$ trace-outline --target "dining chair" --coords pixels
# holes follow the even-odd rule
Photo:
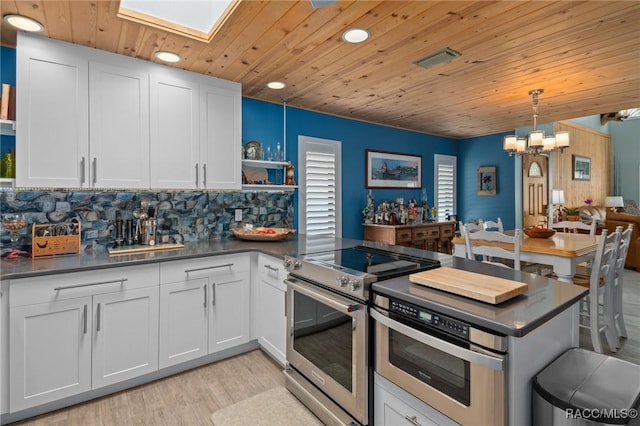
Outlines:
[[[495,231],[504,232],[504,229],[502,221],[500,217],[498,217],[496,221],[487,220],[487,221],[482,222],[483,228],[484,230],[491,231]]]
[[[576,233],[580,230],[584,230],[589,231],[589,235],[595,235],[597,223],[596,221],[592,221],[590,225],[583,222],[579,221],[562,221],[551,224],[551,228],[555,230],[560,230],[563,232],[571,232]]]
[[[616,261],[620,243],[621,232],[616,231],[609,234],[605,228],[602,233],[597,246],[595,257],[592,264],[590,279],[588,286],[589,290],[588,294],[581,302],[579,327],[589,328],[594,351],[604,353],[600,335],[604,334],[610,350],[616,353],[619,343],[613,320],[613,285]]]
[[[513,236],[497,231],[486,231],[482,229],[474,232],[472,232],[468,229],[467,225],[463,225],[465,238],[465,245],[467,258],[471,260],[477,260],[477,256],[482,256],[483,262],[500,266],[512,268],[516,270],[520,270],[520,251],[521,237],[520,230],[516,229]],[[490,242],[499,242],[508,243],[513,245],[513,250],[509,250],[491,245]],[[510,261],[509,263],[497,261],[498,258]],[[483,242],[489,242],[489,244],[483,244]]]
[[[631,235],[633,230],[633,224],[629,224],[625,231],[622,226],[617,226],[616,231],[621,231],[621,237],[617,257],[615,264],[613,296],[613,316],[612,321],[615,327],[617,326],[616,330],[618,337],[628,338],[627,332],[623,314],[623,287],[624,267],[631,239]]]
[[[483,224],[484,223],[482,219],[481,219],[476,223],[470,222],[466,223],[462,223],[460,227],[461,232],[461,236],[464,237],[466,232],[476,232],[484,229]]]

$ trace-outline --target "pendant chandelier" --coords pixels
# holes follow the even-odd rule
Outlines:
[[[570,146],[569,135],[567,131],[558,132],[551,136],[545,136],[544,131],[537,129],[538,107],[538,101],[539,95],[543,93],[544,89],[533,89],[528,94],[532,97],[533,111],[533,128],[527,138],[510,135],[504,137],[503,149],[511,155],[514,153],[518,155],[527,154],[535,155],[550,152],[556,150],[562,151]]]

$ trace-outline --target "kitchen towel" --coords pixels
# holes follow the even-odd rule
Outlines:
[[[214,426],[297,426],[301,425],[310,426],[316,425],[322,426],[321,422],[292,394],[285,387],[277,387],[214,412],[211,416],[211,420]]]

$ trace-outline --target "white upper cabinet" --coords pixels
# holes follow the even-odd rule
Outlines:
[[[186,73],[167,68],[166,70],[152,73],[150,77],[150,130],[152,143],[150,152],[151,162],[151,188],[191,189],[198,187],[197,176],[201,173],[199,161],[199,135],[198,131],[199,109],[199,102],[198,83],[185,77]]]
[[[17,70],[16,186],[74,188],[241,189],[241,84],[184,71],[120,55],[20,33],[18,37]]]
[[[18,32],[17,64],[16,135],[16,186],[51,187],[80,187],[87,186],[87,174],[89,157],[88,102],[88,59],[76,55],[71,45],[60,43],[47,43],[44,49],[45,39],[26,36]]]
[[[104,188],[149,188],[149,79],[147,70],[134,63],[128,58],[123,58],[121,66],[109,65],[91,61],[89,67],[89,99],[90,135],[89,142],[91,187]],[[114,63],[120,62],[117,57],[112,59]]]
[[[241,90],[240,84],[217,79],[209,79],[217,83],[201,84],[200,93],[200,158],[205,162],[204,174],[201,178],[206,189],[241,189],[241,183]]]

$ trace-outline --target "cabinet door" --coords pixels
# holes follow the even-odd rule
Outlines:
[[[283,281],[286,275],[282,261],[277,259],[265,256],[261,254],[258,263],[257,302],[256,300],[258,339],[263,349],[283,365],[286,363],[286,314],[285,310],[286,286]]]
[[[208,324],[207,320],[208,304],[208,281],[206,277],[177,283],[165,284],[160,287],[160,325],[159,348],[159,367],[163,368],[207,355],[208,351]]]
[[[178,188],[189,189],[202,187],[202,168],[199,159],[199,137],[198,130],[199,116],[198,112],[199,104],[198,83],[169,74],[170,70],[165,73],[153,72],[150,77],[150,126],[151,148],[150,154],[151,188]]]
[[[88,183],[88,142],[89,137],[87,104],[88,100],[88,60],[77,57],[70,46],[64,43],[49,43],[45,40],[18,32],[17,65],[17,92],[16,155],[16,186],[35,187],[85,187]]]
[[[14,307],[10,308],[10,411],[14,412],[91,390],[91,297],[78,298],[47,303]]]
[[[123,290],[119,292],[99,295],[93,297],[93,313],[94,317],[93,338],[93,357],[92,384],[94,389],[152,372],[158,370],[158,332],[159,328],[158,309],[158,287],[149,287],[132,290]]]
[[[243,272],[237,274],[217,277],[211,279],[210,290],[209,341],[209,354],[248,342],[250,338],[250,272]]]
[[[89,91],[90,121],[90,166],[91,186],[105,188],[149,188],[149,85],[148,72],[133,62],[127,61],[120,66],[94,62],[90,63]]]
[[[235,83],[223,82],[229,88],[203,84],[200,85],[200,157],[203,169],[200,181],[204,183],[204,188],[213,189],[241,189],[241,87]]]

